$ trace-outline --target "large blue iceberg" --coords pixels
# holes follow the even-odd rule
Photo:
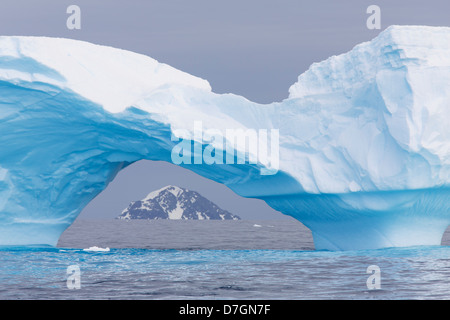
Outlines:
[[[279,159],[275,172],[272,162],[178,164],[201,175],[224,184],[240,195],[262,199],[275,209],[297,219],[311,229],[316,249],[342,250],[421,245],[439,245],[444,231],[450,223],[450,28],[409,26],[391,26],[371,41],[358,45],[349,52],[312,65],[289,90],[289,97],[283,101],[265,105],[257,104],[234,94],[215,94],[207,81],[182,72],[146,56],[123,50],[73,40],[38,37],[0,37],[0,245],[56,244],[60,235],[92,199],[102,191],[121,169],[141,159],[173,162],[173,151],[181,139],[180,132],[191,133],[194,146],[192,157],[198,156],[195,150],[204,150],[205,142],[197,140],[196,123],[202,122],[202,130],[215,130],[215,139],[228,129],[279,130]],[[235,150],[216,150],[235,157],[243,151],[236,146]]]

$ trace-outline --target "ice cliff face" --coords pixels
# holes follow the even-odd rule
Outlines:
[[[87,203],[106,187],[120,169],[140,159],[172,161],[171,151],[176,144],[170,137],[181,130],[193,132],[194,122],[201,121],[205,130],[213,129],[220,133],[230,129],[279,129],[279,171],[273,175],[260,175],[261,169],[267,164],[182,164],[186,168],[226,185],[242,196],[263,199],[272,207],[299,220],[311,229],[317,249],[353,249],[440,243],[442,234],[450,222],[449,199],[450,169],[450,94],[450,28],[404,26],[388,28],[372,41],[358,45],[349,52],[312,65],[289,90],[290,94],[286,100],[268,105],[256,104],[233,94],[215,95],[206,81],[182,72],[145,56],[122,50],[66,39],[0,36],[0,244],[55,244],[63,230],[69,226]]]

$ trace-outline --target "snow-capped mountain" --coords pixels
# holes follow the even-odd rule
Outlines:
[[[132,202],[122,213],[117,219],[143,219],[152,220],[156,219],[185,220],[241,220],[238,216],[234,215],[227,211],[220,208],[209,200],[200,195],[199,193],[175,186],[170,185],[150,193],[143,200]]]

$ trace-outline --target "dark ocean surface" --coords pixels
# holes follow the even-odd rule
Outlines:
[[[245,299],[450,299],[450,234],[446,232],[441,246],[416,247],[334,252],[314,250],[311,233],[300,223],[290,220],[268,221],[127,221],[115,220],[102,221],[78,220],[61,237],[57,247],[0,247],[0,299]],[[377,266],[381,273],[374,275],[368,270],[368,266]]]

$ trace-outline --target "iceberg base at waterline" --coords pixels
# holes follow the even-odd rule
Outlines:
[[[444,233],[450,222],[450,205],[448,200],[450,196],[450,189],[428,189],[424,190],[415,190],[384,192],[319,195],[292,195],[282,199],[277,197],[264,199],[273,207],[283,209],[308,227],[312,232],[316,250],[345,250],[374,249],[390,247],[401,247],[423,245],[440,245]]]

